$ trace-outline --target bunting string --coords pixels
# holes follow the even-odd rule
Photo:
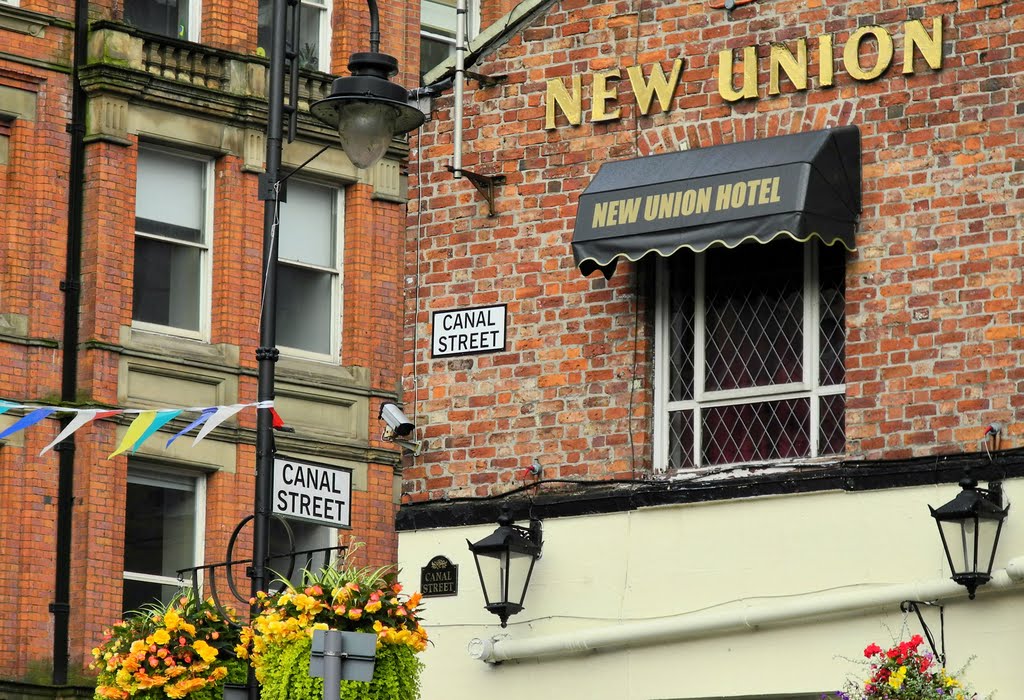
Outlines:
[[[0,440],[38,424],[54,414],[73,414],[72,418],[55,439],[42,449],[41,456],[85,426],[95,421],[120,415],[135,416],[118,446],[107,458],[111,458],[126,452],[134,453],[145,442],[169,423],[184,414],[198,414],[187,426],[173,435],[165,444],[166,449],[179,438],[198,428],[191,445],[196,445],[219,426],[240,412],[249,408],[271,410],[274,428],[285,425],[274,408],[274,401],[266,401],[218,406],[148,409],[135,408],[109,409],[61,407],[23,404],[0,400],[0,415],[12,411],[25,411],[24,415],[0,432]]]

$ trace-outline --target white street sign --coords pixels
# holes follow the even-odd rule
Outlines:
[[[351,528],[351,517],[352,474],[350,469],[295,460],[278,455],[274,463],[272,512],[281,516],[313,522],[336,528]]]

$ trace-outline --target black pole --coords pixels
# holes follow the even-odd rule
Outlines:
[[[286,14],[287,0],[273,0],[271,24],[272,33],[269,57],[268,98],[268,121],[266,135],[266,173],[261,177],[260,196],[264,201],[262,296],[260,324],[260,345],[255,352],[258,362],[257,395],[260,402],[272,401],[274,397],[275,365],[279,354],[276,344],[276,295],[279,240],[278,221],[279,186],[282,148]],[[271,408],[258,408],[257,413],[255,493],[254,504],[253,552],[251,574],[251,595],[267,590],[267,563],[269,552],[269,524],[272,501],[272,479],[274,460],[274,440]],[[248,686],[250,700],[257,700],[260,692],[250,667]],[[254,617],[258,612],[254,606],[251,613]]]
[[[370,13],[370,31],[369,35],[370,53],[379,53],[380,34],[379,27],[379,15],[376,0],[367,0],[369,15]]]
[[[85,119],[85,95],[81,85],[79,71],[87,62],[88,0],[76,0],[73,58],[70,86],[71,96],[69,173],[68,178],[68,213],[65,280],[60,285],[65,295],[62,348],[61,387],[61,401],[71,402],[76,400],[78,377],[79,308],[80,300],[83,193],[85,172],[84,151]],[[75,452],[73,437],[57,445],[58,469],[54,597],[49,609],[53,616],[52,681],[57,686],[68,682],[69,652],[70,589],[73,521]],[[61,430],[71,421],[69,416],[61,421]]]

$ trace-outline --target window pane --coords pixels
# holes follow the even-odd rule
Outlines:
[[[829,247],[819,246],[820,314],[820,324],[819,339],[820,345],[819,384],[823,386],[845,383],[845,250],[839,245]]]
[[[454,44],[439,40],[431,37],[421,36],[420,47],[421,54],[420,61],[420,70],[421,82],[423,76],[435,67],[454,55]]]
[[[286,202],[280,207],[280,230],[279,257],[284,260],[330,268],[336,268],[335,230],[337,189],[300,182],[289,183]]]
[[[307,550],[332,546],[331,538],[332,529],[303,521],[289,520],[294,540],[294,551],[299,552]],[[296,585],[302,583],[303,570],[318,571],[331,561],[332,552],[299,555],[295,558],[294,569],[289,580]],[[287,533],[283,524],[275,518],[271,520],[270,533],[270,551],[271,555],[284,554],[290,551]],[[274,578],[287,575],[291,559],[287,556],[273,556],[270,560],[269,566],[274,573]]]
[[[810,455],[810,423],[809,398],[705,408],[702,439],[703,449],[703,463],[708,465],[805,457]]]
[[[694,398],[694,366],[693,351],[695,342],[694,327],[695,320],[693,266],[693,255],[684,253],[675,255],[673,263],[680,274],[673,275],[671,282],[669,319],[670,375],[669,401],[688,400]]]
[[[801,244],[787,241],[763,245],[747,245],[732,249],[718,248],[708,251],[706,266],[706,375],[705,384],[708,391],[746,388],[802,381],[803,317],[803,258]]]
[[[320,45],[320,21],[325,12],[321,9],[303,4],[300,9],[299,67],[314,70],[319,69]]]
[[[195,492],[129,482],[127,488],[125,527],[124,570],[130,572],[175,577],[178,569],[192,566],[194,562],[195,520]]]
[[[689,468],[695,466],[694,459],[693,411],[676,411],[669,414],[670,431],[669,460],[669,467],[675,469]]]
[[[321,23],[326,20],[325,3],[319,2],[303,2],[300,10],[299,63],[300,67],[315,70],[320,69],[320,49]],[[272,40],[271,20],[272,16],[272,0],[259,0],[258,9],[258,22],[257,45],[269,57]],[[291,8],[285,13],[288,22],[285,32],[285,42],[291,42]]]
[[[126,23],[141,30],[169,37],[186,38],[188,33],[188,0],[125,0],[125,19]]]
[[[819,455],[842,454],[845,449],[845,394],[821,396],[819,406],[820,413],[819,422]]]
[[[269,56],[271,44],[271,32],[272,0],[259,0],[258,5],[258,24],[257,47],[263,50],[264,55]]]
[[[282,264],[278,270],[277,311],[277,342],[284,346],[324,354],[332,354],[331,339],[332,318],[331,313],[335,275],[324,272],[300,268]]]
[[[200,300],[202,251],[200,249],[137,236],[135,255],[133,301],[133,319],[140,321],[196,331],[200,330]]]
[[[150,232],[194,242],[201,242],[203,223],[205,216],[204,193],[205,162],[177,157],[157,151],[142,149],[139,151],[136,198],[136,218],[169,225],[167,229],[173,233],[161,230],[151,230]]]
[[[125,579],[123,585],[122,612],[127,613],[139,610],[144,606],[151,605],[157,602],[166,603],[182,589],[178,586]]]

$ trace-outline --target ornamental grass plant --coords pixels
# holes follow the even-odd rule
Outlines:
[[[246,663],[236,657],[234,650],[239,641],[239,625],[230,611],[221,612],[210,599],[201,600],[189,589],[176,596],[169,605],[154,604],[126,615],[124,619],[105,631],[104,641],[91,651],[95,661],[89,667],[97,671],[95,700],[159,700],[188,698],[192,700],[220,700],[224,682],[244,683],[247,672]]]
[[[848,680],[844,689],[831,696],[837,700],[980,700],[979,696],[958,677],[962,672],[951,674],[939,664],[932,653],[920,650],[923,640],[920,635],[915,635],[908,641],[901,642],[885,650],[873,643],[867,646],[863,652],[869,671],[867,676]]]

